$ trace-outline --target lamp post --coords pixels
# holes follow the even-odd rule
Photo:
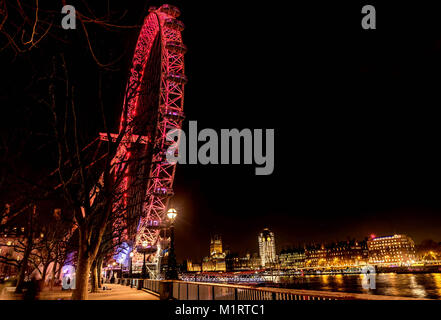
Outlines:
[[[132,261],[134,255],[133,248],[129,255],[130,256],[130,260],[129,262],[130,264],[129,269],[130,267],[129,272],[129,276],[130,286],[132,289],[133,285],[132,278],[133,276]]]
[[[167,217],[169,218],[170,222],[170,246],[168,258],[168,266],[166,274],[166,279],[169,280],[177,280],[178,276],[176,268],[176,259],[174,249],[174,221],[177,215],[177,213],[176,209],[172,208],[170,208],[167,212]]]

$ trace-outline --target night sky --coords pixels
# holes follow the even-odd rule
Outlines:
[[[186,55],[186,73],[189,79],[185,93],[185,129],[189,120],[198,120],[198,128],[275,128],[275,169],[271,176],[254,176],[254,165],[179,165],[176,174],[174,203],[179,211],[176,227],[176,251],[179,260],[189,257],[198,260],[208,254],[210,234],[219,233],[234,252],[257,252],[257,234],[267,226],[275,233],[277,248],[301,243],[364,238],[369,235],[408,234],[418,242],[428,237],[441,242],[441,179],[439,143],[440,131],[439,118],[441,74],[441,23],[436,8],[421,4],[408,6],[401,1],[388,7],[377,3],[377,30],[361,30],[361,6],[369,3],[296,5],[292,8],[273,2],[266,6],[253,1],[227,2],[204,2],[198,5],[191,1],[175,1],[182,11],[181,20],[187,25],[182,37],[189,50]],[[103,47],[126,51],[117,70],[107,78],[106,85],[112,93],[105,99],[109,118],[119,119],[123,90],[138,30],[129,30],[101,40]],[[14,70],[21,69],[22,58],[9,65],[5,56],[1,58],[10,74],[2,73],[1,105],[3,116],[17,114],[11,107],[20,108],[9,89],[16,95],[26,95],[25,90],[8,80]],[[75,76],[92,92],[97,82],[88,76],[93,60],[78,66]],[[140,19],[143,5],[131,4],[125,24],[135,24]],[[91,134],[98,129],[92,118],[84,121],[84,130]],[[81,47],[69,58],[74,59],[81,53],[87,57],[87,49]]]
[[[343,240],[348,237],[362,239],[370,234],[385,235],[396,233],[410,234],[418,242],[426,238],[441,240],[439,141],[440,131],[438,112],[439,104],[441,27],[434,22],[439,20],[426,9],[377,6],[377,30],[370,32],[360,28],[361,4],[325,6],[319,4],[288,9],[283,6],[259,6],[248,3],[229,7],[206,5],[206,15],[195,15],[183,8],[183,18],[186,24],[185,39],[189,49],[187,56],[187,73],[190,79],[186,89],[186,111],[188,120],[198,120],[199,127],[226,128],[274,128],[276,133],[275,171],[272,176],[254,176],[253,166],[182,166],[178,168],[176,183],[176,202],[183,204],[178,228],[178,252],[188,251],[187,238],[196,243],[192,257],[201,257],[208,252],[209,232],[219,232],[233,251],[257,250],[257,233],[266,226],[274,231],[278,248],[305,242]]]

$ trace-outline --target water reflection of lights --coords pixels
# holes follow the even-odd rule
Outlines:
[[[337,275],[306,275],[302,277],[298,277],[288,278],[287,288],[346,292],[363,293],[378,295],[396,296],[407,297],[437,299],[441,299],[441,273],[425,274],[408,274],[386,273],[376,273],[376,289],[364,290],[362,286],[363,275],[359,274],[347,275],[349,274]],[[292,286],[288,285],[290,281]]]
[[[322,278],[321,279],[322,285],[322,290],[327,290],[332,291],[333,289],[332,283],[331,285],[329,279],[331,278],[332,280],[332,276],[327,275],[323,275],[318,277]]]
[[[378,294],[381,294],[395,296],[404,296],[404,290],[402,289],[398,290],[397,275],[396,273],[383,273],[381,274],[377,274],[377,279],[376,283],[377,285],[377,289],[381,289],[379,290]],[[381,283],[388,284],[381,288],[378,288],[379,283]]]
[[[336,275],[335,278],[336,282],[338,285],[342,285],[343,283],[343,275],[339,274],[340,275]]]
[[[441,274],[437,273],[435,273],[431,275],[434,280],[434,283],[439,296],[441,296]]]

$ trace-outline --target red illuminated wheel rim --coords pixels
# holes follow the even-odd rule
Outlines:
[[[165,218],[168,200],[173,193],[173,186],[176,164],[171,164],[166,161],[166,151],[171,144],[166,138],[166,133],[171,130],[181,128],[183,119],[184,86],[187,80],[184,71],[184,56],[186,48],[182,41],[181,32],[185,26],[176,18],[181,14],[175,6],[164,5],[159,8],[151,8],[142,26],[137,42],[125,95],[125,101],[119,130],[124,130],[124,138],[118,149],[116,159],[128,162],[137,158],[138,165],[128,165],[127,172],[121,186],[125,191],[122,203],[126,208],[128,224],[127,239],[133,243],[134,255],[132,262],[134,266],[141,264],[143,257],[135,248],[142,247],[147,253],[148,263],[158,263],[161,252],[165,247],[167,240],[160,237],[160,226]],[[139,181],[135,176],[139,178],[140,174],[143,178]]]

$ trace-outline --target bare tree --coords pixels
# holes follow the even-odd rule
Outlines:
[[[55,217],[51,222],[50,226],[44,225],[39,228],[40,232],[37,236],[38,241],[31,252],[31,261],[33,265],[39,272],[44,284],[47,277],[48,268],[52,265],[52,282],[59,273],[65,261],[69,247],[68,241],[69,242],[71,235],[71,227],[70,222],[63,221],[60,217]]]
[[[91,56],[95,61],[97,65],[104,68],[111,67],[119,58],[109,62],[102,62],[93,46],[93,41],[89,35],[90,31],[90,26],[95,26],[103,28],[107,30],[130,29],[138,29],[140,25],[124,25],[119,23],[126,13],[119,10],[112,10],[110,2],[107,0],[96,1],[93,6],[87,4],[87,2],[82,0],[72,1],[68,3],[64,0],[60,1],[41,1],[27,2],[19,0],[0,0],[0,35],[4,36],[0,40],[0,51],[10,49],[16,55],[23,54],[35,49],[38,49],[42,42],[47,39],[61,43],[66,43],[68,42],[63,35],[64,29],[62,29],[60,13],[62,7],[68,4],[75,6],[76,12],[76,19],[78,19],[81,30]],[[103,12],[100,16],[95,12]]]
[[[61,55],[62,72],[64,76],[65,97],[62,102],[58,101],[55,92],[55,87],[59,78],[59,69],[54,61],[50,78],[48,101],[43,101],[51,110],[53,118],[53,127],[58,149],[58,163],[57,174],[64,197],[74,214],[74,222],[77,228],[79,238],[78,255],[76,274],[76,289],[73,295],[73,299],[86,299],[88,290],[88,276],[93,263],[97,256],[106,228],[114,227],[110,232],[113,239],[115,232],[127,229],[127,188],[124,184],[129,166],[135,167],[134,172],[138,172],[144,161],[142,158],[128,157],[127,152],[120,152],[130,143],[140,143],[142,137],[133,135],[129,132],[134,125],[133,123],[128,124],[127,116],[122,121],[119,132],[116,137],[110,133],[107,124],[103,105],[101,109],[101,114],[106,138],[102,140],[96,140],[97,146],[93,149],[90,144],[82,144],[79,135],[79,127],[74,87],[70,85],[69,77],[65,61]],[[125,102],[129,101],[138,94],[139,83],[128,87],[125,96]],[[141,174],[132,178],[134,186],[139,185],[135,180],[146,178]],[[127,108],[126,103],[123,107],[123,114]],[[139,202],[145,202],[142,196]],[[138,205],[136,202],[130,205]]]
[[[47,88],[47,93],[42,95],[42,90],[38,90],[35,100],[49,111],[51,118],[51,136],[47,139],[54,143],[56,155],[56,169],[50,178],[58,181],[51,188],[61,193],[68,208],[72,211],[74,228],[78,236],[76,272],[76,289],[73,295],[74,299],[87,299],[89,273],[97,256],[101,257],[100,248],[106,252],[106,246],[101,246],[103,237],[108,231],[115,240],[114,234],[127,229],[127,224],[135,223],[135,220],[127,221],[126,216],[125,189],[122,182],[126,176],[128,166],[140,166],[143,160],[128,159],[122,150],[130,143],[139,143],[140,135],[134,142],[128,128],[132,127],[125,118],[122,122],[116,136],[111,134],[112,127],[107,124],[102,97],[101,79],[98,92],[100,104],[98,110],[102,121],[99,125],[103,128],[106,139],[101,140],[97,137],[93,139],[82,131],[81,110],[92,107],[77,97],[77,86],[69,72],[76,68],[74,59],[65,59],[62,48],[60,53],[50,47],[49,73],[32,80],[38,82],[38,88]],[[0,44],[0,51],[13,52],[15,56],[39,50],[50,40],[62,44],[70,44],[58,21],[61,8],[60,3],[11,1],[0,0]],[[83,37],[64,51],[68,54],[75,44],[86,45],[88,51],[99,70],[110,70],[122,55],[102,57],[98,54],[97,45],[99,39],[91,37],[91,31],[100,28],[107,31],[127,29],[138,29],[138,25],[123,26],[117,23],[127,12],[111,10],[109,1],[105,0],[93,4],[94,10],[84,1],[75,1],[76,14]],[[42,252],[38,253],[40,261],[44,266],[53,256],[54,249],[49,242],[41,247]],[[139,82],[131,87],[127,87],[124,96],[123,114],[127,110],[127,103],[138,94]],[[134,172],[142,171],[135,168]],[[65,5],[65,1],[60,2]]]
[[[91,292],[97,292],[101,285],[100,277],[102,269],[102,265],[105,259],[119,252],[116,252],[121,249],[120,245],[121,246],[125,239],[124,237],[126,230],[125,228],[114,228],[114,220],[120,218],[116,216],[111,220],[108,223],[105,234],[104,234],[97,254],[92,264],[91,269]]]

